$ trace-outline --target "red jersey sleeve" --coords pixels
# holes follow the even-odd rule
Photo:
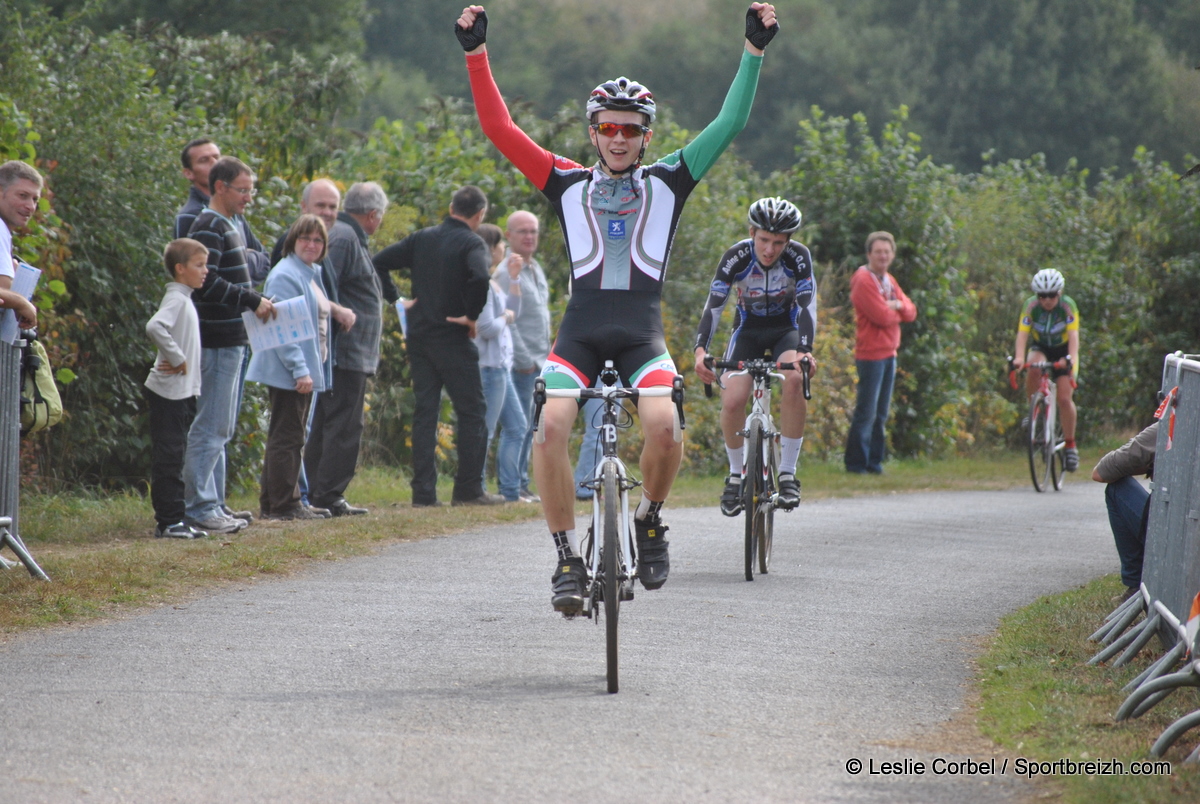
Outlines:
[[[491,73],[486,52],[466,57],[473,98],[483,132],[496,147],[540,190],[545,189],[556,158],[552,153],[538,145],[514,123]],[[569,167],[578,167],[573,163],[569,163]]]

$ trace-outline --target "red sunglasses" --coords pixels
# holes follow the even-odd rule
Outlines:
[[[607,122],[596,124],[592,124],[591,128],[596,131],[601,135],[610,138],[614,137],[619,133],[623,134],[625,138],[632,139],[644,135],[651,130],[647,127],[641,124],[629,123],[622,124]]]

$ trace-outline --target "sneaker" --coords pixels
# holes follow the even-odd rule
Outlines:
[[[505,498],[499,495],[485,492],[477,497],[465,500],[455,499],[451,502],[452,506],[484,506],[501,505],[506,502]]]
[[[328,509],[333,516],[337,517],[357,515],[364,515],[368,513],[368,509],[352,506],[344,498],[340,498],[329,505]]]
[[[432,500],[434,501],[422,502],[414,501],[410,504],[414,508],[432,508],[441,507],[445,504],[438,500]]]
[[[665,585],[669,572],[669,542],[663,537],[669,528],[660,519],[652,520],[635,520],[635,526],[637,553],[638,576],[645,588],[649,590],[657,589]]]
[[[310,505],[308,504],[303,504],[302,507],[306,509],[318,518],[327,519],[332,518],[333,514],[329,509]]]
[[[202,538],[207,537],[207,533],[201,530],[197,530],[190,527],[185,522],[181,522],[166,526],[159,525],[155,527],[155,538],[190,539]]]
[[[1066,447],[1064,450],[1064,469],[1068,472],[1073,472],[1078,469],[1079,459],[1077,449],[1073,447]]]
[[[211,533],[222,533],[235,534],[247,525],[246,520],[226,516],[222,513],[214,515],[207,519],[190,521],[189,524],[203,531],[207,531]]]
[[[564,560],[560,560],[552,577],[552,608],[567,617],[577,616],[582,610],[584,592],[587,579],[587,573],[582,558],[573,557]]]
[[[720,499],[720,509],[722,514],[729,517],[737,516],[743,509],[742,496],[742,476],[730,474],[726,479],[725,486]]]
[[[521,502],[530,503],[541,503],[540,496],[534,494],[527,489],[524,489],[519,492],[518,498]]]
[[[229,506],[223,504],[222,509],[226,516],[243,520],[248,524],[252,523],[255,517],[251,511],[232,511]]]
[[[788,473],[779,475],[779,487],[777,497],[777,504],[779,508],[786,510],[794,509],[801,501],[801,484],[794,474]]]

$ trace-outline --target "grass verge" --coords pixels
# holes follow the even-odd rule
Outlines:
[[[1176,719],[1200,707],[1200,692],[1192,688],[1177,690],[1140,718],[1119,723],[1112,717],[1127,696],[1120,689],[1164,653],[1155,639],[1126,667],[1086,666],[1086,662],[1102,647],[1086,640],[1115,606],[1123,588],[1116,574],[1095,580],[1087,586],[1041,600],[1004,618],[989,648],[979,660],[981,705],[978,723],[983,734],[1016,755],[1040,761],[1118,759],[1128,771],[1130,763],[1153,759],[1148,750],[1164,729]],[[1187,733],[1165,756],[1174,772],[1163,776],[1107,775],[1042,777],[1045,784],[1065,802],[1122,803],[1200,801],[1200,770],[1181,763],[1200,738],[1200,732]]]

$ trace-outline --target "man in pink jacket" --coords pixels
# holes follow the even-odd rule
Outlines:
[[[896,356],[901,337],[900,323],[914,321],[918,310],[888,271],[895,255],[895,240],[889,232],[874,232],[868,236],[866,243],[868,264],[857,269],[851,280],[851,300],[855,308],[857,329],[855,354],[858,377],[857,401],[847,440],[844,462],[847,472],[883,474],[882,463],[886,453],[885,424],[888,416],[895,375]]]

